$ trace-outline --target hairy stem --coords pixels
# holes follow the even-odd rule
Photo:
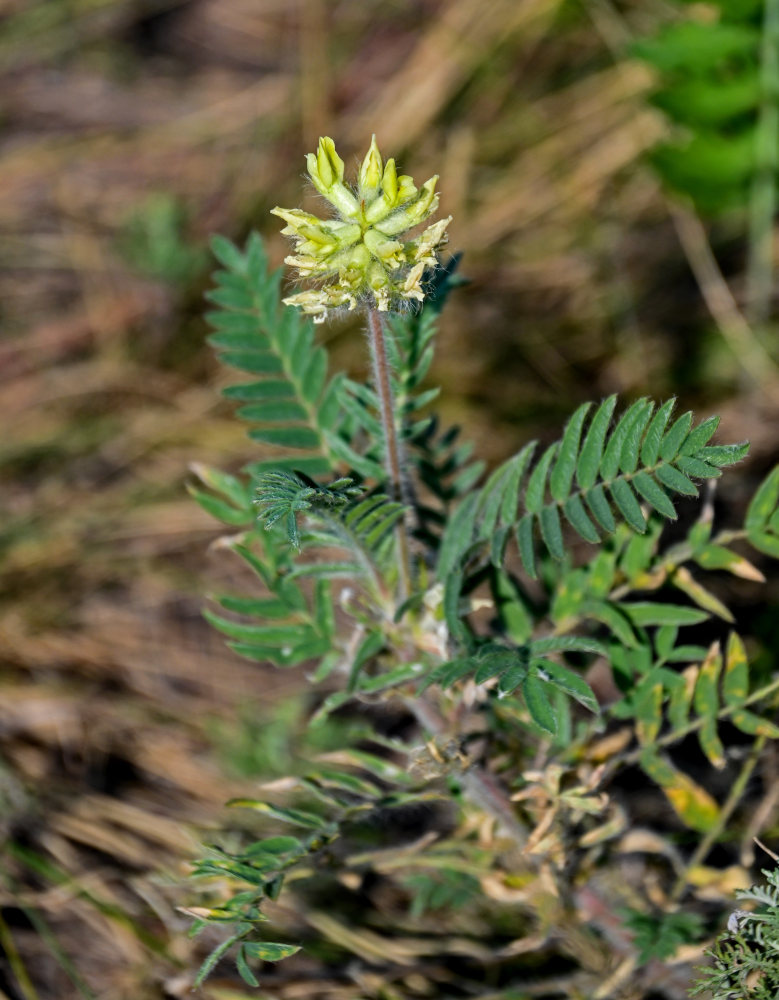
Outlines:
[[[380,315],[376,310],[368,309],[368,331],[375,389],[380,400],[380,413],[385,445],[385,466],[388,478],[390,493],[395,501],[406,503],[406,495],[402,471],[401,450],[395,420],[395,404],[392,388],[383,327]],[[400,599],[405,600],[412,591],[412,581],[409,544],[404,520],[400,519],[395,528],[395,533],[399,563]]]

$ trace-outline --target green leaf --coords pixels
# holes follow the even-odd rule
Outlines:
[[[655,471],[655,474],[662,484],[674,491],[684,495],[698,497],[698,490],[694,483],[682,473],[672,466],[668,464],[660,464]]]
[[[586,435],[578,460],[576,474],[577,483],[581,490],[586,491],[591,489],[596,482],[603,452],[604,443],[608,429],[617,401],[616,395],[612,395],[602,402],[593,417]]]
[[[581,613],[583,617],[589,617],[606,625],[620,641],[629,648],[636,648],[639,644],[627,618],[615,606],[604,601],[588,601],[581,606]]]
[[[499,697],[504,697],[513,691],[525,680],[528,675],[529,667],[527,663],[517,663],[502,674],[498,680],[497,691]]]
[[[250,490],[247,484],[236,477],[209,466],[199,463],[192,463],[190,469],[202,483],[214,491],[223,495],[233,504],[240,509],[248,509],[251,499]]]
[[[758,531],[754,530],[747,533],[747,539],[752,546],[765,554],[775,558],[779,558],[779,538],[775,535],[771,535]]]
[[[739,444],[708,446],[700,449],[697,457],[709,464],[719,467],[726,467],[734,464],[744,459],[748,453],[750,445],[747,441]]]
[[[777,465],[762,482],[755,493],[749,505],[744,524],[747,533],[755,533],[765,526],[779,503],[779,465]]]
[[[537,576],[535,565],[534,544],[533,536],[534,514],[525,514],[518,523],[516,531],[518,548],[521,560],[528,574],[535,579]]]
[[[236,613],[266,618],[280,618],[288,616],[292,610],[285,602],[276,598],[254,598],[226,595],[219,595],[217,600],[221,607]]]
[[[461,502],[448,522],[441,541],[436,572],[437,578],[442,581],[447,579],[470,547],[479,500],[479,494],[471,494]]]
[[[220,354],[220,361],[227,365],[249,373],[274,375],[283,373],[282,361],[274,354],[257,351],[230,351]]]
[[[199,490],[191,486],[187,486],[187,492],[207,513],[226,524],[241,527],[245,527],[254,521],[254,514],[250,507],[238,510],[231,504],[212,495]]]
[[[307,419],[307,412],[299,403],[293,400],[276,399],[258,403],[254,403],[240,407],[236,412],[237,417],[247,421],[298,421]]]
[[[688,411],[679,417],[665,434],[662,440],[660,448],[660,456],[662,460],[667,462],[673,460],[678,454],[690,431],[693,417],[692,412]]]
[[[214,255],[218,260],[222,264],[229,270],[243,276],[247,275],[247,259],[235,245],[228,239],[220,235],[215,235],[211,237],[210,244],[211,249]]]
[[[228,807],[246,808],[278,820],[313,830],[323,830],[328,828],[329,824],[321,817],[311,812],[295,809],[279,807],[262,801],[243,798],[236,798],[227,802]]]
[[[505,523],[513,523],[519,503],[519,494],[522,478],[531,460],[536,447],[536,441],[531,441],[521,449],[519,453],[510,459],[508,463],[509,468],[508,473],[504,481],[504,488],[500,514],[500,519]]]
[[[641,450],[641,461],[644,466],[654,466],[658,459],[660,451],[660,447],[667,424],[676,402],[675,398],[671,398],[660,407],[652,419],[646,432]]]
[[[261,643],[270,646],[294,645],[301,640],[301,625],[260,625],[239,623],[231,621],[205,608],[203,615],[212,625],[225,635],[238,640]]]
[[[310,356],[301,380],[301,394],[303,399],[312,405],[316,403],[320,397],[325,386],[328,363],[327,355],[323,348],[317,347]]]
[[[548,447],[534,469],[529,478],[524,501],[525,509],[530,513],[537,514],[543,506],[548,472],[557,451],[558,444],[554,443]]]
[[[636,470],[638,463],[642,437],[654,409],[654,405],[651,401],[645,400],[642,407],[637,407],[635,416],[629,425],[621,451],[619,467],[623,473],[630,474]]]
[[[247,957],[255,960],[272,962],[276,962],[292,956],[300,950],[300,946],[275,942],[246,942],[243,946]]]
[[[632,478],[632,484],[638,493],[659,513],[669,519],[676,520],[677,515],[673,504],[663,489],[654,480],[646,471],[640,471]]]
[[[202,984],[215,967],[224,954],[237,942],[241,940],[249,928],[247,924],[240,931],[232,935],[215,947],[210,953],[202,964],[193,985],[197,988]]]
[[[475,684],[481,684],[516,665],[520,655],[518,651],[506,649],[492,651],[473,660],[472,664],[477,668],[474,675]],[[523,661],[526,666],[526,656]]]
[[[596,529],[586,512],[584,505],[579,494],[574,494],[566,500],[563,508],[566,517],[572,526],[584,540],[594,544],[599,542],[600,538]]]
[[[602,478],[607,481],[614,479],[619,472],[623,449],[625,442],[632,439],[634,428],[644,414],[648,401],[644,398],[639,398],[624,413],[613,430],[606,445],[600,465],[600,473]]]
[[[713,416],[701,422],[695,429],[690,432],[681,447],[679,454],[686,456],[696,456],[702,447],[706,445],[715,432],[720,422],[720,416]]]
[[[253,440],[284,447],[304,449],[314,449],[320,446],[320,438],[316,431],[306,426],[291,426],[285,427],[253,428],[247,434]]]
[[[580,440],[584,422],[591,405],[590,403],[585,403],[578,408],[567,423],[559,448],[556,461],[549,479],[549,487],[552,498],[559,502],[563,502],[569,495],[576,468]]]
[[[702,461],[700,459],[681,455],[675,461],[676,466],[686,475],[702,479],[717,478],[722,474],[720,469]]]
[[[207,341],[210,346],[219,351],[256,352],[267,352],[271,346],[267,338],[255,330],[222,330],[208,337]],[[245,321],[251,318],[248,314],[226,314],[235,316]]]
[[[557,724],[556,717],[547,693],[547,685],[537,675],[529,674],[521,684],[522,693],[532,720],[539,728],[551,735],[555,735],[557,731]]]
[[[236,959],[236,967],[242,979],[250,986],[255,987],[259,987],[260,983],[248,965],[246,959],[244,946],[242,945],[238,951]]]
[[[591,711],[597,714],[599,710],[597,699],[589,685],[582,677],[563,665],[547,659],[542,659],[533,662],[530,666],[535,668],[542,680],[563,691]]]
[[[242,383],[226,387],[221,390],[223,397],[249,402],[259,400],[287,399],[294,396],[294,388],[291,383],[285,380],[266,379],[261,381]]]
[[[625,479],[617,479],[611,483],[610,490],[615,503],[627,522],[633,530],[643,534],[646,530],[647,525],[635,495]]]
[[[565,554],[559,513],[557,507],[553,505],[542,506],[539,517],[542,538],[553,557],[558,560],[562,560]]]
[[[590,490],[585,496],[586,502],[596,521],[606,533],[613,533],[616,529],[616,524],[602,485],[599,484]]]
[[[697,624],[709,618],[708,613],[702,610],[677,605],[649,602],[620,602],[619,606],[636,626],[673,625],[679,626]]]
[[[606,655],[606,648],[602,642],[588,637],[580,636],[568,636],[561,635],[542,638],[533,641],[530,645],[531,655],[535,657],[552,652],[568,652],[572,651],[596,653],[602,655]]]

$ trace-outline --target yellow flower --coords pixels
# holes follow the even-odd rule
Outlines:
[[[298,209],[273,208],[272,213],[286,221],[282,233],[295,239],[294,253],[284,261],[298,270],[299,277],[315,279],[317,286],[284,299],[285,304],[297,306],[320,323],[331,310],[343,307],[353,308],[364,299],[383,312],[405,301],[425,299],[421,281],[426,268],[437,266],[437,249],[446,242],[446,229],[452,216],[430,225],[415,238],[403,240],[402,236],[422,223],[438,209],[437,174],[418,189],[408,175],[398,176],[393,158],[384,164],[374,136],[361,166],[356,190],[343,183],[344,165],[331,138],[320,138],[317,152],[306,155],[307,169],[314,187],[334,207],[337,217],[326,220]]]

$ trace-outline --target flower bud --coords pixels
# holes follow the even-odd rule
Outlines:
[[[308,173],[315,188],[343,215],[349,218],[356,214],[359,206],[356,198],[342,182],[344,171],[344,163],[336,152],[333,140],[328,137],[322,137],[319,142],[317,153],[308,154],[306,158]]]
[[[426,219],[437,207],[438,199],[435,193],[435,187],[438,179],[437,175],[428,180],[423,186],[417,198],[400,208],[385,219],[376,224],[376,228],[381,232],[389,236],[398,234],[416,226]]]
[[[377,197],[382,179],[383,168],[382,159],[376,142],[376,138],[374,133],[370,148],[361,166],[358,179],[360,196],[365,204],[369,204]]]

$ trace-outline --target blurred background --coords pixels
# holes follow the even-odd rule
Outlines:
[[[766,45],[776,0],[722,0],[717,5],[651,0],[6,0],[0,7],[0,651],[0,820],[6,860],[0,873],[0,995],[11,1000],[189,996],[200,946],[184,937],[186,890],[178,884],[205,831],[223,822],[222,803],[270,765],[282,768],[302,722],[286,698],[299,686],[294,673],[272,673],[234,656],[199,618],[204,598],[237,570],[218,549],[219,528],[185,495],[189,464],[196,460],[235,470],[258,454],[218,393],[225,380],[205,342],[202,295],[209,285],[208,235],[216,231],[240,242],[256,227],[279,265],[286,251],[269,208],[302,204],[304,155],[330,134],[350,168],[365,154],[371,134],[419,182],[439,172],[442,213],[452,215],[450,250],[462,250],[466,278],[443,318],[434,377],[443,383],[442,409],[493,463],[535,436],[551,440],[577,403],[609,394],[679,396],[684,409],[723,413],[723,439],[753,441],[751,462],[721,496],[725,521],[778,456],[779,386],[773,325],[773,223],[777,174],[776,53]],[[362,371],[362,334],[349,319],[321,329],[338,365]],[[216,975],[202,996],[242,997]],[[306,996],[347,996],[307,982]],[[278,996],[299,996],[293,981]]]

